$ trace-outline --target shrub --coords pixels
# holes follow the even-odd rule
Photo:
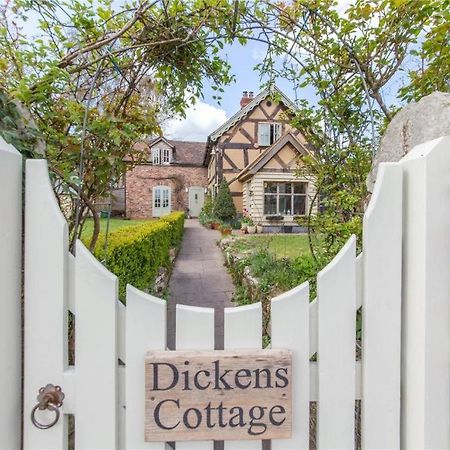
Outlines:
[[[175,212],[155,221],[144,222],[140,225],[135,225],[121,228],[109,234],[106,256],[104,252],[104,235],[100,235],[93,254],[100,260],[105,262],[106,267],[114,273],[119,279],[119,298],[124,302],[127,283],[141,290],[148,290],[152,285],[160,267],[170,268],[170,249],[179,245],[182,239],[185,215],[181,212]]]
[[[208,194],[205,199],[204,205],[203,205],[201,213],[205,213],[203,214],[209,217],[212,217],[213,213],[214,203],[211,195],[209,194]]]
[[[236,210],[230,190],[227,182],[224,178],[220,184],[219,188],[214,204],[214,216],[224,221],[229,221],[236,216]]]

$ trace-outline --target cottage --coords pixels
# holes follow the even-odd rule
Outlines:
[[[271,90],[267,89],[256,96],[251,92],[244,92],[241,101],[241,109],[208,137],[205,163],[208,167],[208,189],[214,195],[222,178],[227,180],[238,211],[248,210],[254,221],[264,226],[267,231],[287,231],[297,226],[296,217],[308,214],[309,208],[315,193],[314,185],[307,179],[298,178],[295,173],[302,155],[310,155],[312,150],[302,133],[290,125],[289,111],[295,110],[295,105],[274,85]],[[273,98],[280,99],[276,103]]]
[[[241,109],[209,136],[206,143],[175,141],[162,137],[140,144],[146,155],[144,162],[136,166],[125,175],[125,200],[126,216],[132,218],[158,217],[174,210],[184,210],[192,217],[197,217],[204,203],[205,194],[209,192],[214,196],[222,179],[227,179],[238,213],[247,208],[254,221],[264,226],[267,231],[286,231],[297,226],[296,217],[308,214],[315,191],[314,185],[307,179],[298,178],[295,173],[302,155],[310,155],[312,150],[302,133],[290,125],[289,111],[295,110],[295,105],[275,86],[254,96],[252,92],[244,92],[240,103]]]
[[[197,217],[203,206],[207,181],[207,170],[204,165],[205,143],[200,142],[175,141],[160,137],[147,142],[139,144],[146,157],[144,161],[128,171],[125,177],[125,204],[126,216],[130,218],[136,218],[159,217],[169,213],[174,210],[186,211],[191,217]]]

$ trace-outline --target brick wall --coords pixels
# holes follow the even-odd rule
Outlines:
[[[129,218],[148,218],[152,216],[152,190],[154,186],[160,185],[169,186],[171,189],[171,200],[172,210],[186,211],[188,207],[188,195],[185,191],[185,187],[198,186],[207,187],[207,167],[159,166],[154,166],[147,164],[143,164],[135,167],[126,174],[126,216]]]

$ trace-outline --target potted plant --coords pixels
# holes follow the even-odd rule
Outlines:
[[[220,230],[223,236],[231,235],[232,231],[232,229],[230,225],[226,224],[222,224],[220,228]]]
[[[247,233],[250,234],[255,234],[256,232],[256,226],[254,224],[253,220],[250,218],[249,217],[247,224]]]
[[[261,223],[257,223],[256,226],[256,232],[259,234],[263,233],[263,227]]]

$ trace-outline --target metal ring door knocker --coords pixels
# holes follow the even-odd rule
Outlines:
[[[34,426],[40,429],[48,429],[55,425],[58,421],[60,416],[60,412],[59,408],[62,406],[65,395],[62,391],[60,386],[56,386],[52,384],[47,384],[46,386],[39,389],[39,393],[37,397],[38,404],[32,409],[31,414],[31,420]],[[48,410],[54,412],[55,416],[52,422],[45,424],[40,423],[36,418],[36,410]]]

